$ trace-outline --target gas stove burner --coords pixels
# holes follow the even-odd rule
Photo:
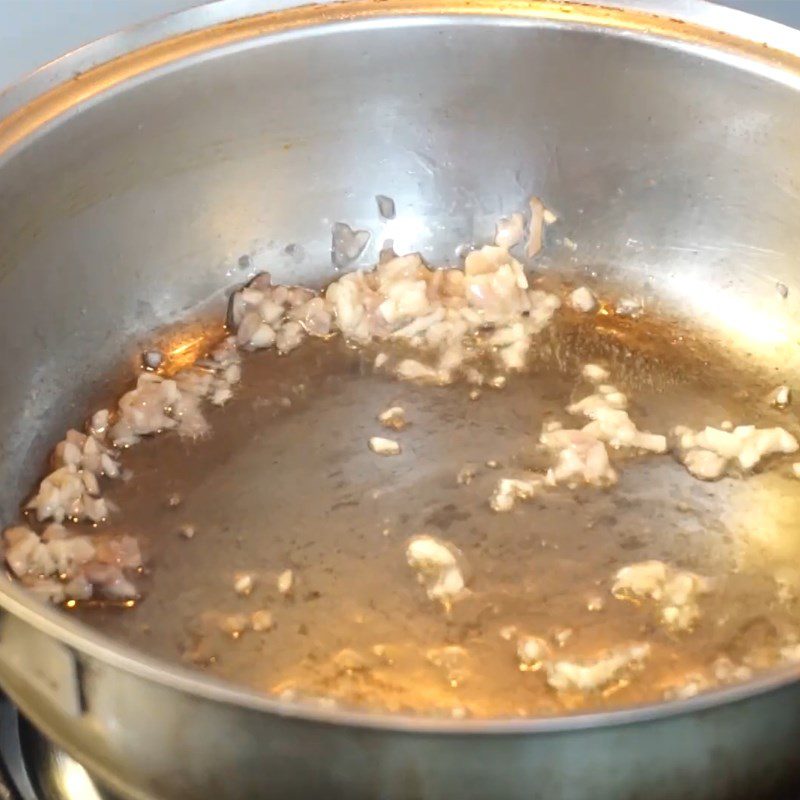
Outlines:
[[[98,786],[83,767],[63,750],[52,743],[23,718],[8,700],[2,699],[0,703],[0,800],[119,800],[114,795]]]

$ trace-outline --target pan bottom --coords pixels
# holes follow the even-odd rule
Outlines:
[[[698,429],[725,421],[796,428],[795,411],[769,405],[770,381],[730,363],[725,355],[660,320],[585,316],[565,310],[535,343],[527,372],[508,376],[503,387],[425,386],[401,381],[373,366],[377,350],[349,348],[341,339],[313,340],[284,358],[268,351],[244,355],[242,385],[227,406],[208,412],[212,435],[193,442],[170,434],[143,441],[124,455],[134,480],[114,483],[106,496],[123,511],[107,522],[109,532],[136,535],[148,556],[142,599],[131,608],[89,603],[73,610],[82,620],[151,654],[185,663],[259,690],[381,710],[489,717],[543,715],[684,696],[722,682],[736,681],[784,660],[800,634],[796,587],[800,586],[800,495],[789,462],[769,462],[756,474],[700,482],[671,455],[611,453],[620,481],[612,487],[548,488],[503,514],[489,504],[500,478],[547,467],[538,442],[543,422],[568,419],[565,406],[592,391],[580,377],[583,364],[600,361],[630,400],[630,412],[640,429],[667,433],[680,423]],[[686,631],[665,625],[654,598],[613,595],[614,575],[626,565],[652,560],[711,580],[714,588],[697,600],[698,617]],[[608,651],[646,642],[648,657],[592,691],[554,689],[543,661],[520,659],[516,650],[527,635],[544,640],[552,660],[585,665]],[[469,568],[468,591],[448,608],[430,598],[407,563],[408,539],[423,532],[459,549]],[[400,432],[379,423],[378,414],[399,405],[408,423]],[[399,455],[377,455],[368,444],[375,435],[400,443]]]

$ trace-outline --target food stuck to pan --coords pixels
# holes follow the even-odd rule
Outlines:
[[[791,387],[637,298],[564,283],[555,271],[535,269],[544,229],[554,216],[534,197],[527,211],[499,221],[494,244],[472,249],[455,266],[431,267],[418,256],[383,251],[375,268],[341,273],[323,289],[277,285],[263,272],[231,293],[225,322],[192,321],[154,338],[142,356],[139,373],[120,398],[93,407],[83,428],[67,431],[16,524],[4,530],[6,567],[27,588],[101,630],[155,656],[172,659],[270,694],[350,707],[463,717],[530,716],[687,697],[800,658],[800,458]],[[363,234],[342,226],[334,235],[333,259],[348,263],[363,249]]]

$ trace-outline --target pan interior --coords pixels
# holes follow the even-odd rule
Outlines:
[[[656,700],[733,679],[714,677],[721,664],[757,671],[780,661],[780,650],[800,636],[800,609],[794,595],[800,584],[800,495],[789,462],[772,463],[756,474],[711,483],[696,480],[672,456],[614,457],[621,478],[617,486],[557,490],[501,514],[490,509],[489,498],[501,475],[547,465],[536,444],[544,421],[565,418],[564,406],[587,393],[579,375],[583,364],[600,360],[628,397],[639,428],[661,432],[681,423],[697,429],[726,421],[797,429],[794,406],[779,411],[768,403],[777,378],[664,317],[585,316],[564,308],[535,344],[529,371],[509,377],[504,388],[433,387],[398,381],[373,367],[376,350],[351,349],[340,339],[308,342],[287,357],[262,352],[245,355],[241,388],[226,407],[209,412],[212,436],[193,442],[171,434],[144,441],[124,454],[133,479],[114,483],[107,495],[123,512],[111,517],[106,530],[137,536],[148,555],[143,600],[133,607],[79,604],[73,611],[81,620],[156,656],[178,661],[268,693],[309,696],[370,709],[484,716],[538,715]],[[652,559],[717,580],[691,633],[677,633],[660,624],[653,603],[619,601],[609,590],[621,566]],[[554,692],[542,672],[520,669],[516,641],[528,633],[548,640],[561,659],[581,659],[634,640],[652,645],[645,669],[596,693]],[[429,599],[405,561],[408,539],[423,532],[457,545],[470,565],[470,594],[447,609]],[[275,625],[267,632],[247,631],[233,639],[224,618],[268,609]],[[381,410],[402,405],[409,423],[401,432],[387,432],[376,419]],[[375,435],[391,436],[403,446],[399,457],[378,457],[366,444]],[[253,593],[240,597],[233,586],[241,572],[255,576]],[[277,589],[278,575],[291,568],[294,586],[287,597]],[[466,466],[475,477],[466,484],[457,479]]]
[[[669,457],[619,460],[620,483],[608,491],[586,488],[550,494],[500,516],[489,509],[489,497],[503,469],[540,466],[536,442],[547,414],[562,418],[586,361],[604,360],[642,427],[663,433],[676,424],[752,423],[797,429],[795,408],[772,409],[765,396],[796,374],[799,311],[797,269],[800,166],[795,145],[800,116],[793,65],[727,42],[724,54],[698,32],[645,35],[620,11],[617,29],[509,10],[469,18],[431,4],[431,16],[395,24],[367,13],[357,21],[253,35],[245,44],[176,56],[105,91],[91,74],[75,84],[88,98],[1,156],[0,337],[7,347],[0,398],[0,508],[6,525],[58,437],[119,383],[113,367],[141,339],[243,275],[241,266],[270,269],[280,282],[317,285],[330,278],[330,232],[336,218],[373,234],[360,266],[372,264],[385,237],[401,249],[418,248],[431,263],[448,263],[464,241],[488,242],[497,216],[517,210],[534,188],[559,214],[538,270],[645,298],[649,310],[641,319],[560,317],[535,348],[531,370],[471,400],[468,387],[417,387],[372,371],[372,358],[335,340],[311,343],[285,359],[259,353],[245,357],[242,389],[226,409],[210,411],[213,436],[193,444],[168,436],[144,442],[125,456],[136,479],[109,487],[109,497],[123,510],[107,528],[140,537],[148,558],[144,600],[132,608],[78,607],[69,613],[144,650],[267,691],[303,693],[368,707],[493,716],[563,713],[586,700],[552,693],[541,671],[521,671],[508,629],[549,639],[574,631],[558,653],[581,658],[616,642],[646,640],[654,648],[644,671],[587,703],[599,707],[659,698],[706,673],[718,658],[769,667],[796,634],[797,484],[785,459],[751,476],[702,484]],[[608,589],[618,568],[647,558],[720,579],[691,635],[675,636],[656,623],[653,607],[615,600]],[[448,612],[429,600],[404,561],[406,542],[422,530],[457,544],[471,563],[471,593]],[[400,434],[402,455],[379,459],[365,443],[382,432],[375,415],[394,402],[403,405],[412,424]],[[273,630],[232,639],[215,628],[214,616],[258,609],[274,614]],[[377,222],[374,197],[390,192],[397,202],[397,219]],[[247,570],[258,576],[246,599],[233,592],[234,573]],[[277,575],[292,568],[296,586],[288,600],[277,592]],[[468,486],[455,478],[466,464],[476,465]]]

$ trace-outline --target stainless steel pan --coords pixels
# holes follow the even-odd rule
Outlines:
[[[238,278],[239,257],[248,254],[282,281],[318,283],[329,277],[330,226],[337,218],[368,229],[374,221],[374,194],[391,193],[402,212],[395,245],[441,262],[462,242],[485,239],[498,215],[514,210],[532,186],[560,214],[563,236],[580,243],[581,267],[694,321],[736,356],[791,377],[797,368],[800,163],[795,144],[800,124],[800,34],[701,2],[641,3],[622,8],[566,3],[348,3],[280,8],[236,0],[207,6],[91,45],[44,68],[0,98],[0,335],[5,347],[0,396],[0,506],[8,518],[38,471],[49,445],[107,385],[104,377],[141,336],[202,302]],[[800,695],[794,670],[775,671],[744,685],[685,701],[568,717],[520,721],[456,721],[370,715],[283,703],[146,657],[31,601],[9,582],[1,590],[0,683],[31,719],[122,795],[133,798],[374,797],[749,798],[786,788],[799,771]]]

